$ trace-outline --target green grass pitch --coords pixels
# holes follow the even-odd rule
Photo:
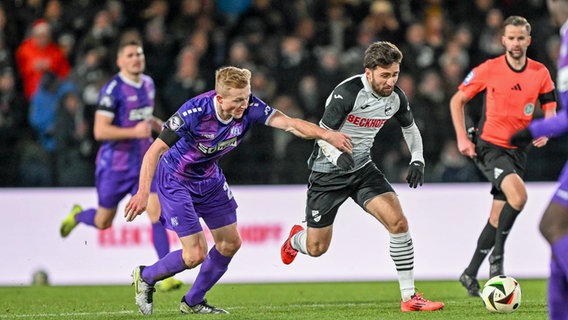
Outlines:
[[[546,294],[546,280],[538,279],[518,279],[523,293],[522,303],[519,309],[511,314],[495,314],[486,310],[480,298],[469,298],[458,281],[416,281],[418,292],[424,292],[427,299],[443,301],[446,305],[442,311],[404,313],[400,312],[398,282],[350,282],[308,283],[232,284],[218,284],[209,292],[207,299],[212,304],[229,310],[230,315],[184,315],[179,312],[179,301],[189,287],[185,286],[179,290],[165,293],[156,292],[154,296],[154,314],[150,317],[139,314],[134,303],[133,287],[127,285],[119,286],[43,286],[0,287],[0,319],[150,319],[183,319],[192,318],[261,319],[265,320],[288,319],[428,319],[496,319],[547,319]]]

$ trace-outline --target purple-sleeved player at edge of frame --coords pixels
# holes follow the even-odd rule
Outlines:
[[[550,272],[548,284],[548,306],[549,318],[553,320],[568,319],[568,304],[565,303],[568,296],[568,161],[564,167],[558,180],[559,184],[542,216],[540,223],[540,232],[551,246]],[[568,0],[547,0],[548,9],[554,23],[560,27],[561,45],[558,60],[558,72],[556,84],[559,97],[560,110],[556,116],[545,120],[541,119],[532,122],[529,127],[514,134],[511,139],[511,144],[521,147],[527,146],[535,138],[544,136],[551,137],[556,137],[568,132]]]
[[[284,130],[304,139],[322,139],[343,151],[344,157],[352,159],[341,163],[353,164],[351,138],[346,134],[322,128],[317,125],[300,119],[288,117],[251,94],[250,70],[233,67],[223,67],[215,72],[215,90],[204,93],[189,100],[165,123],[164,129],[145,154],[140,173],[139,190],[126,205],[125,216],[127,221],[131,221],[146,208],[153,177],[156,182],[158,194],[162,210],[160,219],[167,228],[176,232],[183,248],[171,252],[152,265],[135,267],[132,275],[135,288],[135,300],[140,312],[146,315],[152,314],[154,286],[156,282],[188,269],[200,267],[198,274],[189,291],[181,298],[180,309],[181,313],[214,314],[229,313],[225,310],[208,304],[205,295],[227,270],[231,260],[241,246],[241,240],[237,228],[236,202],[221,169],[218,165],[218,159],[235,148],[242,141],[253,125],[261,124]],[[209,251],[200,218],[211,232],[215,244]]]

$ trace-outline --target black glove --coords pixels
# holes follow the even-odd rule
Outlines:
[[[528,128],[524,129],[516,132],[510,139],[510,144],[514,146],[520,147],[524,147],[528,145],[532,142],[533,138],[532,134]]]
[[[423,163],[419,161],[413,161],[409,166],[409,171],[406,180],[409,184],[409,187],[414,188],[415,188],[419,185],[422,186],[424,181],[424,163]]]
[[[342,152],[340,156],[337,159],[337,166],[346,171],[353,169],[354,165],[354,160],[350,153],[344,152]]]

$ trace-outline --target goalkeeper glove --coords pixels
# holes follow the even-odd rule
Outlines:
[[[524,129],[516,132],[510,139],[510,144],[514,146],[520,147],[524,147],[528,145],[532,142],[533,138],[532,134],[528,128]]]
[[[423,163],[419,161],[412,161],[409,166],[409,171],[406,180],[408,183],[410,188],[415,188],[419,185],[422,186],[424,181],[424,163]]]

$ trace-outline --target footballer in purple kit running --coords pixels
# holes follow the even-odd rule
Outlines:
[[[558,180],[559,184],[542,216],[540,223],[540,232],[548,242],[551,248],[550,272],[548,284],[548,303],[550,320],[568,319],[568,305],[565,300],[568,295],[568,162],[564,167]],[[533,121],[528,128],[516,132],[511,139],[511,145],[522,147],[529,145],[534,138],[545,137],[555,137],[568,132],[568,0],[547,0],[548,9],[553,21],[557,26],[561,26],[561,45],[558,60],[558,74],[556,83],[559,96],[559,100],[561,109],[555,117]]]
[[[126,221],[131,221],[146,208],[153,177],[157,184],[159,199],[162,206],[161,220],[167,228],[176,232],[182,245],[182,250],[173,251],[150,266],[137,266],[133,272],[136,304],[142,314],[152,314],[154,285],[157,281],[201,265],[197,276],[191,288],[181,300],[180,309],[181,313],[216,314],[229,312],[206,303],[205,295],[225,273],[232,258],[240,247],[241,241],[237,228],[236,203],[218,162],[221,157],[236,147],[255,124],[266,125],[290,132],[303,139],[322,139],[348,155],[351,151],[350,137],[343,133],[325,129],[304,120],[288,117],[251,94],[250,70],[228,66],[215,71],[215,89],[188,100],[166,123],[162,132],[145,155],[142,165],[138,192],[130,200],[125,209]],[[215,244],[209,251],[200,218],[203,220],[213,237]]]
[[[331,243],[334,221],[340,207],[348,198],[352,198],[363,210],[371,215],[388,230],[390,238],[389,250],[397,272],[401,297],[401,312],[442,310],[444,303],[424,299],[421,293],[415,292],[414,279],[414,249],[408,223],[396,194],[384,175],[373,162],[370,151],[376,136],[387,120],[394,118],[398,120],[411,155],[409,171],[406,179],[412,189],[423,184],[424,164],[422,139],[405,94],[396,84],[400,71],[400,64],[403,57],[399,49],[392,43],[381,41],[372,44],[366,49],[363,64],[366,73],[353,76],[338,84],[327,99],[324,113],[320,123],[322,127],[346,133],[352,137],[353,149],[352,154],[353,166],[347,168],[341,164],[344,153],[322,140],[317,142],[309,162],[312,171],[309,177],[305,218],[307,222],[307,231],[300,225],[293,226],[288,237],[281,248],[281,257],[284,264],[292,263],[298,252],[314,257],[320,256],[327,251]]]
[[[80,223],[100,229],[106,229],[112,226],[119,202],[127,195],[135,193],[138,187],[139,171],[144,155],[152,143],[152,131],[161,132],[163,121],[153,116],[155,88],[152,78],[144,74],[145,62],[142,44],[137,41],[124,41],[119,44],[117,56],[117,65],[120,71],[109,80],[100,90],[94,124],[94,137],[101,143],[96,160],[96,186],[98,198],[98,208],[82,209],[81,205],[74,205],[71,211],[61,224],[60,235],[65,238]],[[165,256],[169,251],[169,240],[166,230],[159,220],[160,207],[155,186],[153,186],[148,213],[152,222],[152,241],[159,257]],[[165,291],[178,288],[182,285],[182,281],[172,278],[162,282],[160,288]]]

